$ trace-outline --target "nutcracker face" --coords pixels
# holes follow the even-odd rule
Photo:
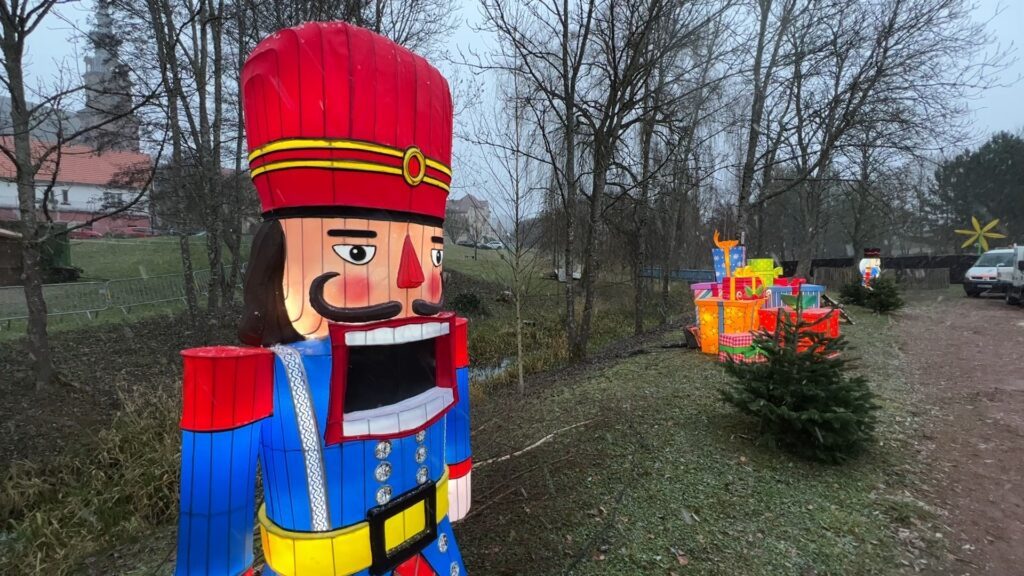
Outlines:
[[[290,218],[281,220],[285,247],[285,262],[282,288],[289,319],[297,332],[306,337],[327,336],[328,323],[357,324],[393,319],[433,316],[440,312],[443,299],[442,271],[443,259],[443,237],[441,227],[411,222],[354,218]]]
[[[860,261],[859,266],[860,272],[863,274],[868,271],[880,269],[881,259],[879,258],[864,258]]]

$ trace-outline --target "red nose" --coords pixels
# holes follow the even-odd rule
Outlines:
[[[419,287],[424,281],[424,275],[419,258],[413,246],[411,239],[407,233],[405,238],[397,279],[397,287],[403,289],[407,289]]]

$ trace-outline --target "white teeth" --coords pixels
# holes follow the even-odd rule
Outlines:
[[[387,345],[407,343],[430,339],[449,334],[450,328],[449,323],[429,322],[430,323],[412,324],[395,327],[378,328],[366,331],[351,331],[346,333],[345,339],[347,346]]]
[[[366,332],[366,345],[389,345],[395,343],[395,332],[393,328],[378,328]]]
[[[412,324],[395,328],[395,342],[407,342],[418,341],[423,338],[422,331],[422,326],[418,324]]]
[[[345,336],[346,344],[349,346],[362,346],[366,344],[366,336],[365,332],[348,332]]]
[[[418,395],[389,406],[345,414],[343,428],[346,437],[392,435],[413,430],[422,426],[427,422],[447,409],[454,403],[454,395],[452,389],[435,387]]]

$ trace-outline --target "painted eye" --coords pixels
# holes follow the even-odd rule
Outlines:
[[[335,253],[347,262],[357,265],[364,265],[371,261],[375,255],[376,247],[368,245],[358,245],[341,244],[332,246]]]
[[[441,266],[443,259],[443,249],[431,249],[431,259],[434,266],[437,267]]]

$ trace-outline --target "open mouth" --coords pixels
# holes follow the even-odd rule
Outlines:
[[[335,363],[339,360],[338,348],[343,346],[347,361],[344,366],[335,365],[332,395],[340,392],[337,379],[344,378],[342,434],[345,438],[387,437],[417,431],[434,422],[455,402],[454,375],[450,319],[425,321],[387,321],[371,328],[332,327],[332,344],[335,348]]]

